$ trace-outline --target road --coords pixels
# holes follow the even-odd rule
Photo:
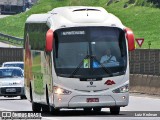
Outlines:
[[[67,111],[66,109],[63,109],[58,115],[42,114],[42,116],[51,116],[49,117],[42,117],[42,119],[47,120],[87,120],[89,119],[94,120],[105,120],[107,117],[107,120],[147,120],[145,119],[154,120],[160,120],[160,114],[158,114],[159,116],[159,117],[133,117],[135,114],[144,113],[144,111],[146,111],[145,113],[150,113],[150,111],[156,111],[152,113],[154,114],[159,113],[160,110],[160,97],[151,97],[144,95],[133,95],[133,93],[130,97],[130,102],[128,106],[121,109],[121,114],[117,116],[110,115],[109,111],[110,110],[106,108],[102,109],[102,112],[96,113],[92,112],[88,113],[84,113],[83,110],[80,109],[76,110],[71,110]],[[10,98],[8,98],[0,97],[0,111],[31,111],[31,105],[29,101],[25,100],[20,100],[20,97]],[[130,117],[131,115],[132,117]],[[131,112],[128,112],[129,111]]]
[[[0,18],[3,18],[9,16],[11,15],[0,15]]]

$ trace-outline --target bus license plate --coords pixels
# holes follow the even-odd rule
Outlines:
[[[99,98],[87,98],[87,102],[99,102]]]
[[[6,92],[16,92],[16,89],[14,88],[10,88],[6,89]]]

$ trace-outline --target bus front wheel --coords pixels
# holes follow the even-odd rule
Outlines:
[[[92,110],[92,108],[83,108],[85,112],[91,112]]]
[[[50,113],[55,115],[56,114],[60,111],[57,107],[57,109],[50,105],[48,92],[48,88],[46,84],[46,99],[47,105],[42,106],[42,111],[45,112],[50,112]]]
[[[96,108],[93,108],[93,111],[96,112],[100,112],[102,108],[98,108],[100,107]]]
[[[58,114],[60,111],[61,110],[57,108],[57,109],[52,106],[50,106],[50,113],[54,115]]]
[[[110,109],[110,113],[113,115],[118,115],[120,112],[120,107],[111,107]]]

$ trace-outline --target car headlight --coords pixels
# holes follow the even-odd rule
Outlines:
[[[57,86],[54,86],[54,94],[63,95],[68,95],[72,93],[72,92],[61,88]]]
[[[127,84],[123,86],[116,89],[111,92],[115,93],[125,93],[129,91],[129,84]]]

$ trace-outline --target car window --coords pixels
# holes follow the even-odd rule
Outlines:
[[[6,77],[22,77],[23,75],[22,71],[19,69],[1,69],[0,72],[0,76],[1,78]]]
[[[4,67],[21,67],[19,68],[24,69],[24,65],[21,63],[17,63],[13,64],[4,64]]]

